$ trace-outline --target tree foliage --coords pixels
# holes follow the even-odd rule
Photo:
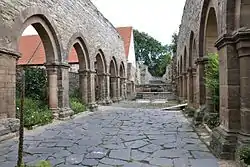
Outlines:
[[[212,91],[212,95],[213,103],[215,107],[216,110],[218,110],[219,106],[219,58],[218,54],[210,54],[212,53],[208,54],[208,64],[206,65],[205,72],[205,81],[206,87]]]
[[[138,30],[134,30],[135,48],[136,60],[142,62],[149,67],[149,72],[154,76],[160,76],[164,75],[166,68],[166,67],[170,62],[171,58],[171,54],[169,50],[170,49],[168,45],[164,46],[158,41],[144,32],[139,32]]]

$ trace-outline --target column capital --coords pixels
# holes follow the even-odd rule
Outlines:
[[[246,28],[247,27],[243,27],[241,28],[240,28],[231,33],[226,33],[221,35],[217,40],[215,44],[215,48],[216,46],[219,50],[220,49],[226,45],[235,44],[239,42],[240,41],[250,40],[249,39],[250,33],[250,29]]]
[[[58,65],[60,67],[65,69],[69,69],[70,67],[71,66],[67,63],[62,63]]]
[[[9,49],[2,47],[0,47],[0,53],[2,53],[10,55],[15,58],[17,59],[21,57],[21,53],[14,50]]]

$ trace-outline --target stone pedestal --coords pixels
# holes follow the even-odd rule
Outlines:
[[[49,104],[49,109],[52,110],[54,118],[57,119],[59,118],[59,114],[58,99],[58,67],[59,66],[47,64],[46,67],[48,79],[48,86]]]
[[[64,65],[62,65],[58,66],[58,92],[59,96],[58,99],[59,115],[59,119],[67,119],[71,117],[74,113],[71,109],[69,105],[69,68],[70,66],[66,64]]]
[[[235,152],[237,144],[237,137],[240,127],[240,114],[239,110],[240,106],[240,91],[239,87],[240,83],[239,76],[239,61],[236,48],[233,41],[229,42],[227,40],[233,40],[233,38],[224,38],[224,36],[217,41],[216,45],[219,51],[219,59],[220,65],[219,69],[220,73],[220,117],[221,123],[220,127],[214,130],[212,136],[211,147],[215,154],[219,157],[225,159],[234,159],[235,155]]]

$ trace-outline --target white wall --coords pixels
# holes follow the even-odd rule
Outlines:
[[[127,58],[128,63],[131,63],[132,65],[132,67],[136,68],[136,59],[135,55],[134,42],[133,30],[132,29],[131,35],[130,48],[129,46],[128,60]]]

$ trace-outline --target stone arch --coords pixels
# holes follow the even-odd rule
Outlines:
[[[122,100],[125,96],[125,83],[126,79],[125,72],[125,66],[123,60],[120,64],[119,70],[120,82],[120,88],[119,86],[120,89],[119,94],[120,92],[120,97],[122,97]]]
[[[88,48],[86,42],[83,37],[82,34],[77,32],[78,33],[73,34],[69,40],[66,50],[66,54],[67,53],[64,58],[66,60],[64,61],[69,61],[69,57],[74,51],[76,54],[78,59],[78,63],[73,65],[79,66],[75,68],[80,70],[78,70],[79,76],[79,92],[83,103],[87,104],[89,101],[89,99],[90,95],[88,90],[91,88],[90,83],[89,77],[90,63]],[[73,84],[72,85],[69,89],[74,92],[76,90],[71,90],[73,89],[77,87],[75,86],[77,85]],[[70,75],[73,75],[74,71],[73,73],[70,73]],[[71,82],[69,79],[69,83]]]
[[[96,55],[95,60],[95,69],[96,73],[95,82],[95,95],[96,101],[98,101],[100,103],[104,103],[106,91],[106,83],[105,79],[106,71],[106,62],[104,54],[101,49],[99,49]]]
[[[12,47],[16,49],[19,48],[19,41],[21,36],[23,32],[28,26],[32,25],[39,35],[44,48],[45,54],[45,62],[47,72],[48,84],[48,106],[52,111],[55,118],[59,118],[59,112],[58,114],[59,107],[66,107],[69,105],[64,103],[61,97],[62,92],[57,91],[61,85],[61,81],[59,76],[61,76],[61,69],[56,65],[61,65],[62,55],[62,48],[57,35],[55,28],[50,20],[45,15],[40,13],[39,10],[32,10],[29,8],[23,11],[22,11],[20,16],[15,19],[14,25],[12,31],[13,31],[12,42]]]
[[[118,99],[117,98],[117,65],[115,57],[112,57],[111,61],[110,62],[109,70],[110,76],[110,97],[115,103]]]
[[[73,34],[69,40],[66,51],[67,54],[66,54],[64,59],[67,61],[68,61],[68,57],[70,52],[71,52],[72,48],[74,48],[77,54],[77,56],[79,60],[79,69],[82,70],[90,70],[90,63],[89,52],[86,40],[85,39],[81,33],[77,32],[78,33]]]
[[[11,37],[13,42],[12,43],[12,47],[17,50],[18,46],[18,42],[24,30],[30,25],[31,25],[35,28],[39,35],[43,43],[45,51],[46,57],[46,63],[49,64],[60,63],[62,60],[62,45],[60,41],[59,43],[59,36],[57,32],[56,27],[48,14],[49,12],[43,9],[35,7],[31,7],[22,11],[19,16],[18,16],[14,19],[15,21],[12,27],[12,33],[13,33]]]
[[[204,0],[201,13],[200,23],[199,26],[200,24],[199,33],[199,57],[204,57],[204,56],[206,53],[205,49],[205,45],[203,44],[205,44],[204,37],[206,33],[207,21],[208,18],[207,17],[211,7],[212,9],[213,7],[214,12],[217,13],[216,11],[215,4],[217,4],[213,1],[215,0]],[[217,16],[216,18],[216,22],[218,23]],[[218,28],[217,29],[218,31]]]

